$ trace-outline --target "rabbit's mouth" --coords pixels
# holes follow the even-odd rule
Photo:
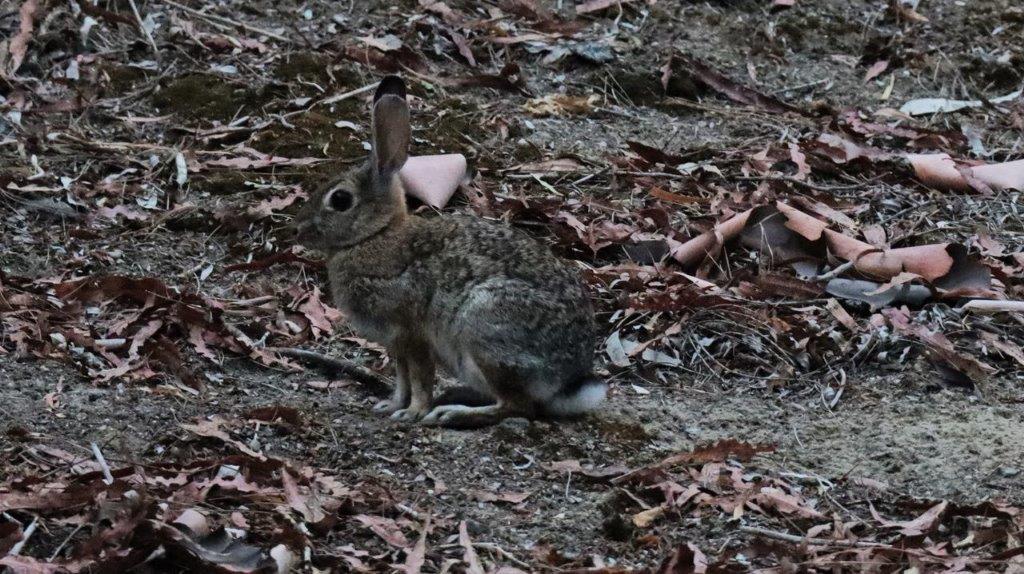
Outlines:
[[[300,244],[307,247],[314,247],[318,243],[319,237],[314,222],[310,221],[300,221],[295,226],[295,241]]]

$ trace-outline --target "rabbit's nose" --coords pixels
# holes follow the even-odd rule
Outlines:
[[[308,235],[314,229],[315,225],[313,221],[309,220],[298,221],[294,226],[294,230],[296,237],[300,238]]]

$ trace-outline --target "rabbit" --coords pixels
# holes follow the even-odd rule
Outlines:
[[[393,396],[373,408],[395,419],[456,428],[472,428],[492,425],[507,417],[539,418],[577,415],[595,409],[606,397],[606,384],[593,375],[595,325],[592,306],[580,276],[534,239],[510,227],[469,216],[440,215],[426,218],[409,213],[398,173],[407,159],[411,136],[410,117],[404,81],[391,75],[381,81],[372,101],[372,147],[367,163],[313,192],[295,218],[298,243],[326,254],[332,298],[361,336],[381,344],[393,359],[397,374]],[[463,386],[434,402],[435,367],[439,365],[456,377]]]

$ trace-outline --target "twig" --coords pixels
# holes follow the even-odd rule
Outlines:
[[[842,185],[831,186],[816,184],[801,180],[791,176],[742,176],[733,178],[742,181],[779,181],[788,182],[814,190],[827,192],[860,189],[864,188],[864,184]]]
[[[109,485],[113,483],[114,481],[110,468],[97,444],[92,441],[91,446],[94,455],[103,472],[105,484]]]
[[[347,376],[364,386],[367,390],[376,395],[382,395],[390,392],[390,385],[384,378],[370,370],[354,362],[346,360],[333,358],[310,350],[282,347],[267,347],[266,350],[288,357],[296,359],[302,362],[316,367],[330,374],[342,374]]]
[[[318,102],[317,105],[330,105],[373,90],[377,88],[380,82],[376,82],[369,85],[364,86],[360,88],[332,96]]]
[[[976,313],[989,314],[1004,312],[1024,312],[1024,301],[986,300],[970,300],[960,308],[966,311],[971,311]]]
[[[880,543],[864,541],[837,540],[818,538],[812,538],[788,534],[757,527],[741,526],[740,530],[745,533],[751,534],[798,544],[806,544],[814,546],[835,546],[854,547],[877,548],[890,548],[891,546]]]
[[[536,570],[535,567],[517,558],[513,555],[496,544],[492,543],[478,542],[471,542],[472,547],[484,550],[495,552],[511,562],[530,571]],[[463,548],[462,544],[446,544],[433,547],[437,550],[447,550],[459,548]]]
[[[61,543],[54,551],[50,556],[49,561],[52,562],[56,560],[60,554],[60,553],[75,535],[83,528],[85,524],[79,524]]]
[[[173,6],[186,12],[202,18],[225,24],[242,28],[255,33],[260,34],[290,44],[295,42],[288,38],[267,30],[225,17],[200,11],[181,4],[172,0],[159,0],[167,4]]]
[[[144,24],[143,20],[137,7],[135,0],[129,0],[129,3],[140,29],[143,33],[151,47],[155,55],[159,58],[159,49],[154,39],[149,31]]]
[[[34,517],[32,521],[27,528],[23,531],[22,539],[18,542],[8,551],[8,555],[15,556],[19,554],[27,543],[37,528],[38,524],[38,519]]]
[[[821,282],[828,281],[837,277],[855,266],[855,261],[848,261],[823,274],[816,276],[813,281]]]

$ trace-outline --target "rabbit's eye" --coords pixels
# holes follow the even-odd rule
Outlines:
[[[343,212],[347,211],[353,207],[354,201],[353,195],[347,191],[338,189],[332,192],[329,197],[327,203],[332,209],[339,212]]]

